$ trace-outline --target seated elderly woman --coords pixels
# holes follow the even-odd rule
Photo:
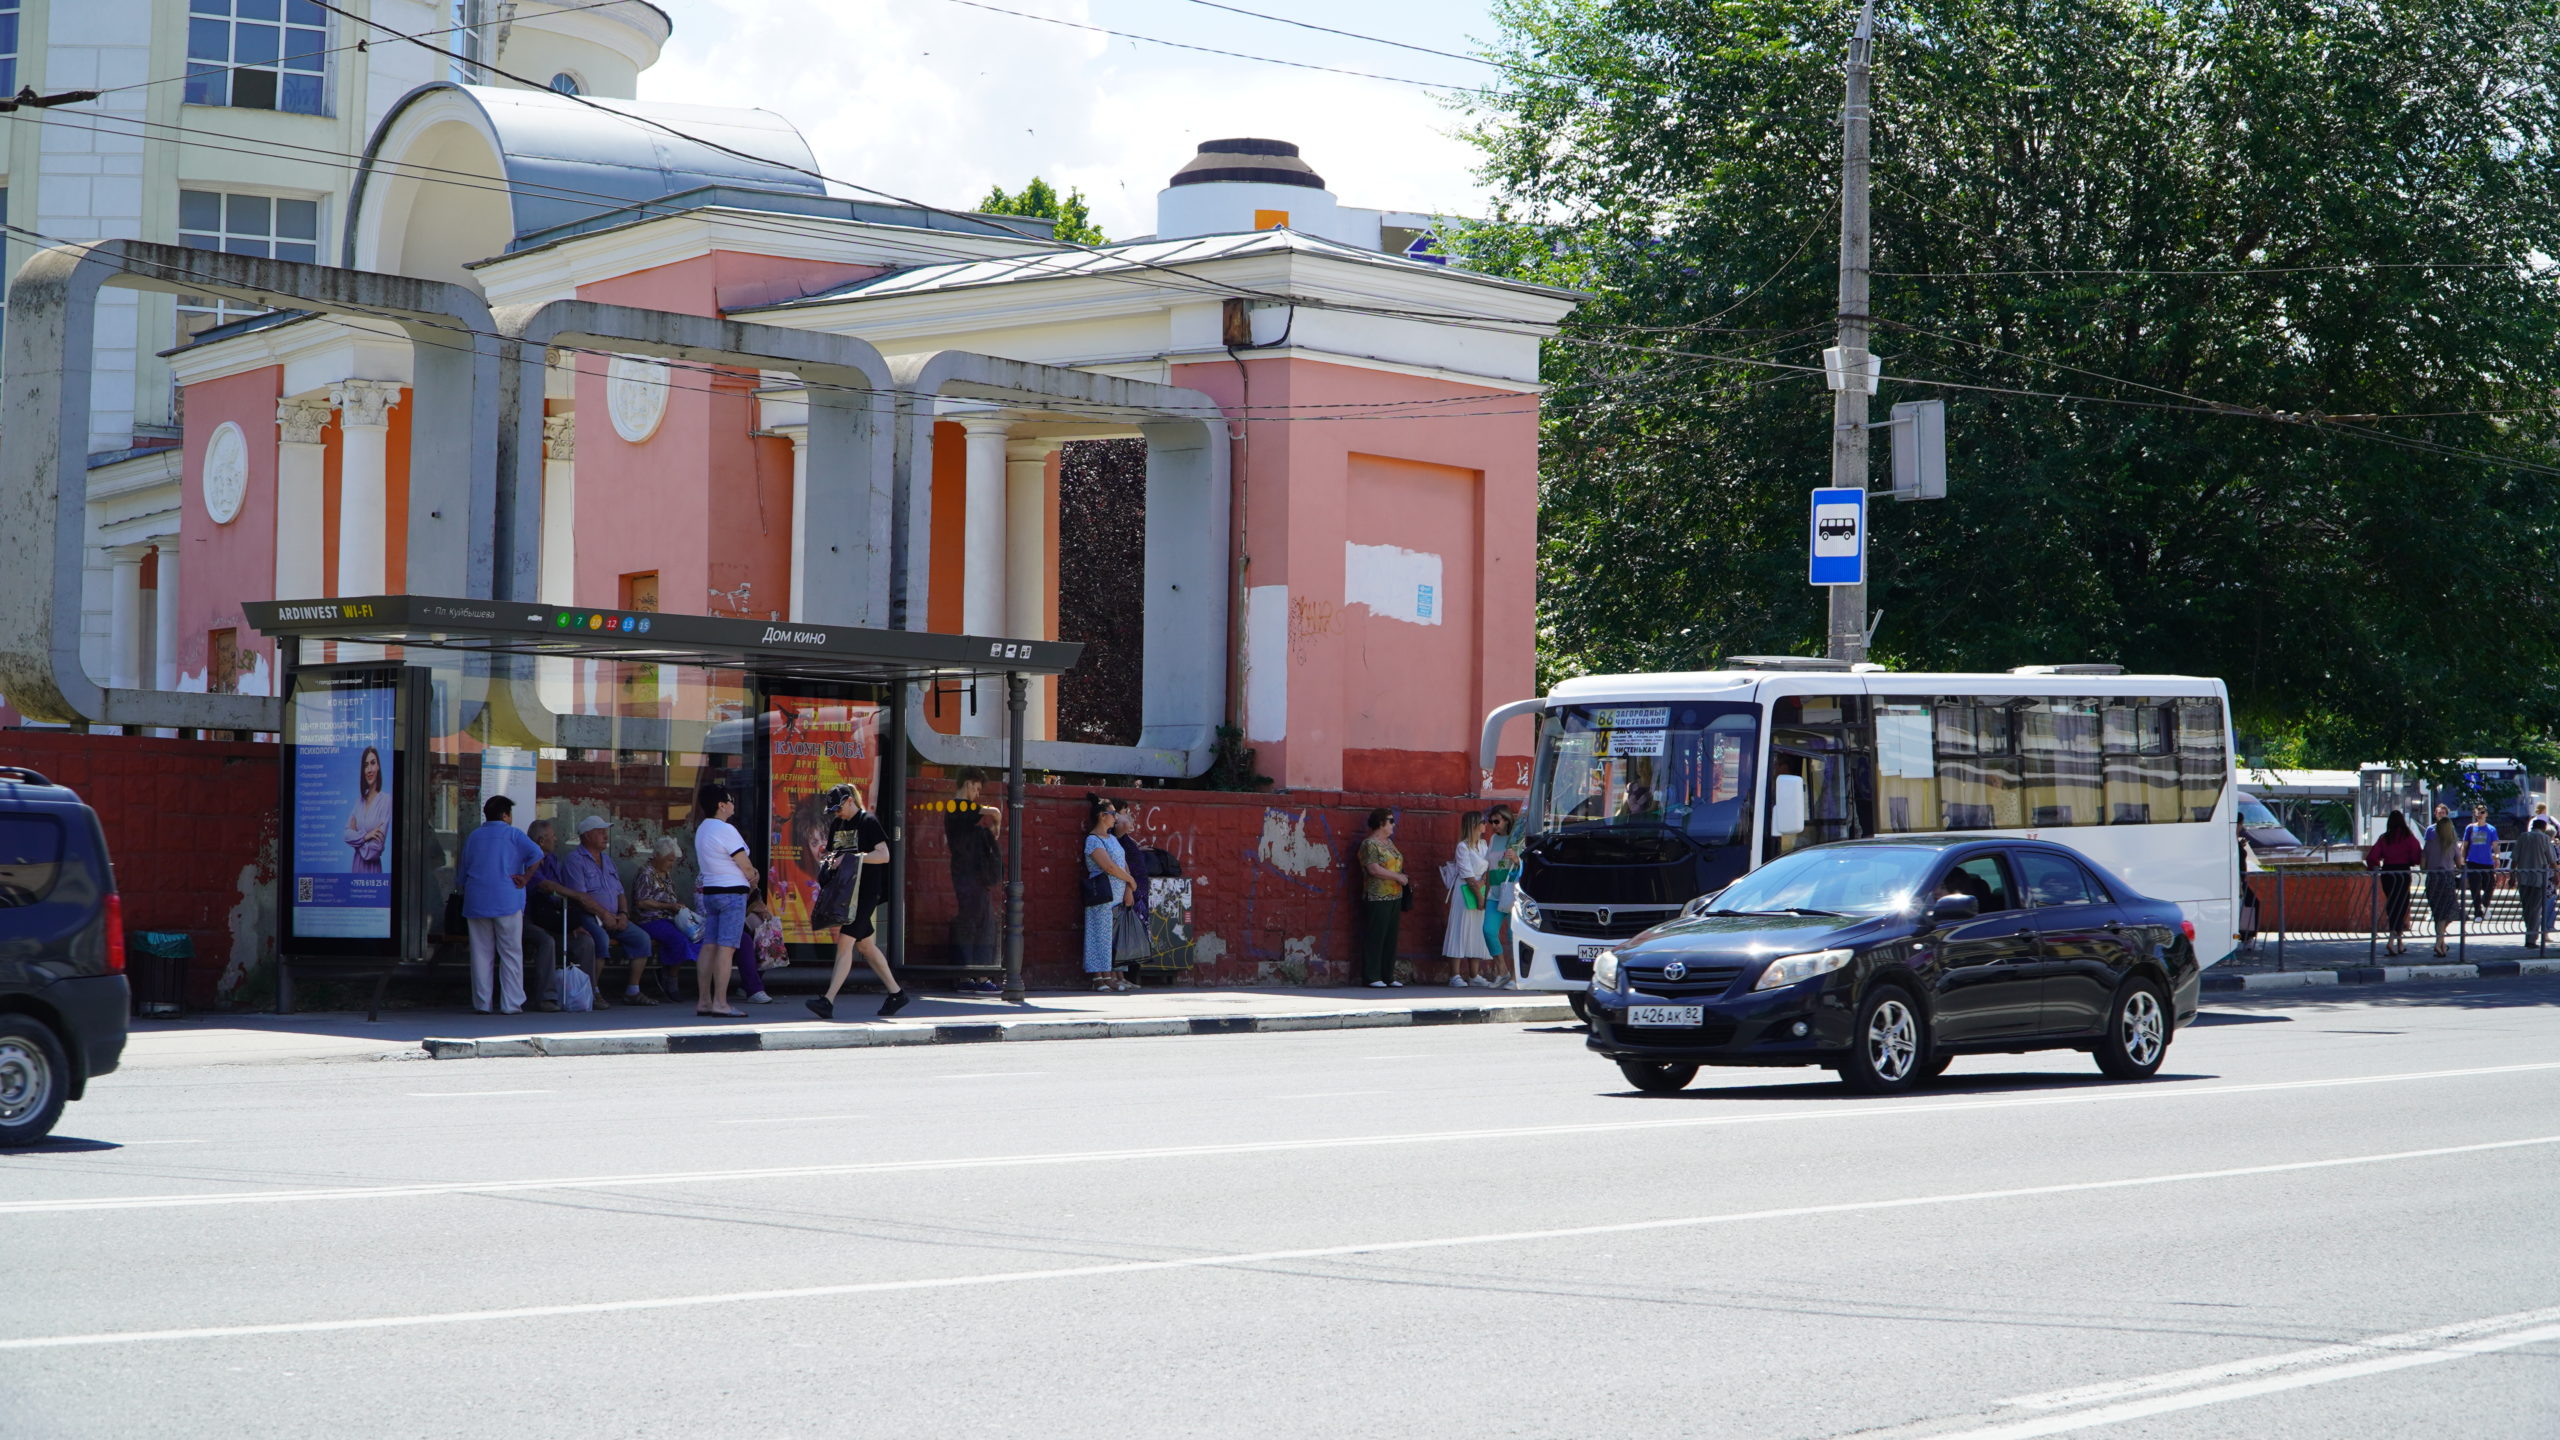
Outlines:
[[[632,890],[633,912],[641,929],[648,933],[657,946],[656,953],[663,980],[668,977],[673,966],[694,964],[699,944],[694,936],[687,934],[676,918],[686,907],[677,895],[672,874],[683,858],[682,845],[674,835],[664,835],[655,842],[649,861],[634,874]]]

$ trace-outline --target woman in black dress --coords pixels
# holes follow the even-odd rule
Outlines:
[[[874,911],[888,897],[890,841],[885,825],[863,805],[859,788],[847,783],[827,791],[828,836],[821,871],[820,916],[834,908],[830,901],[844,905],[844,922],[838,926],[833,972],[824,996],[807,1001],[808,1007],[822,1019],[833,1019],[835,999],[849,976],[853,955],[858,948],[887,992],[877,1014],[885,1019],[909,1005],[911,995],[902,988],[874,938]]]

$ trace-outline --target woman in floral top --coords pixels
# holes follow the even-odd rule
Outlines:
[[[1395,962],[1400,916],[1408,883],[1402,857],[1392,840],[1396,822],[1393,810],[1383,807],[1373,810],[1368,817],[1369,833],[1357,850],[1361,873],[1362,973],[1370,988],[1401,988],[1403,983],[1395,978]]]

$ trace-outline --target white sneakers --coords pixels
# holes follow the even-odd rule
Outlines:
[[[1469,988],[1473,982],[1465,974],[1454,975],[1448,983],[1453,988]]]
[[[746,997],[746,1003],[762,1005],[767,1005],[775,1003],[774,997],[761,990],[750,996]]]
[[[1366,983],[1368,988],[1389,988],[1388,982],[1381,980],[1374,980]]]

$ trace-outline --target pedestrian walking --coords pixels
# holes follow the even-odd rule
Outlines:
[[[2474,805],[2471,822],[2462,831],[2466,885],[2473,919],[2486,919],[2493,895],[2499,835],[2485,805]]]
[[[876,1015],[880,1018],[892,1017],[910,1004],[912,996],[901,986],[875,939],[874,913],[888,896],[890,841],[886,825],[864,805],[859,786],[841,783],[827,792],[828,835],[821,877],[821,895],[812,917],[830,921],[841,906],[844,920],[836,927],[834,969],[825,995],[807,1001],[808,1008],[822,1019],[832,1019],[836,998],[849,976],[854,953],[861,953],[886,992]]]
[[[1500,988],[1516,988],[1511,959],[1509,920],[1520,863],[1516,817],[1507,805],[1497,804],[1487,813],[1487,897],[1483,926],[1488,950],[1495,961],[1495,984]]]
[[[2510,858],[2510,871],[2522,906],[2526,946],[2542,949],[2549,935],[2553,901],[2553,874],[2556,844],[2549,828],[2529,823],[2514,843]]]
[[[1402,988],[1404,983],[1394,977],[1401,912],[1410,905],[1409,877],[1404,874],[1403,858],[1392,840],[1397,821],[1393,810],[1381,806],[1368,814],[1368,833],[1356,851],[1361,879],[1361,949],[1362,973],[1368,988]]]
[[[2367,867],[2377,872],[2383,907],[2383,925],[2391,939],[2385,944],[2385,955],[2405,954],[2411,903],[2411,867],[2420,863],[2424,851],[2403,810],[2391,811],[2383,834],[2366,852]]]
[[[745,1013],[729,1005],[728,988],[735,955],[744,938],[747,897],[756,887],[758,873],[742,834],[730,822],[737,806],[724,785],[714,784],[704,787],[697,812],[703,814],[695,829],[695,860],[703,911],[703,934],[696,964],[698,1016],[745,1019]]]
[[[1484,936],[1490,862],[1483,812],[1469,811],[1460,816],[1460,838],[1447,871],[1449,907],[1442,940],[1442,955],[1451,962],[1450,986],[1465,989],[1478,983],[1477,974],[1492,957]],[[1495,983],[1488,974],[1480,982],[1489,988]]]
[[[474,1011],[491,1013],[494,971],[497,1012],[513,1016],[524,1009],[522,926],[526,886],[546,857],[541,848],[509,822],[514,803],[505,795],[494,795],[483,802],[484,823],[463,840],[457,875],[469,941]]]
[[[2463,861],[2461,830],[2452,818],[2449,806],[2435,806],[2434,819],[2423,839],[2422,869],[2424,873],[2428,908],[2436,930],[2433,954],[2439,958],[2448,955],[2447,931],[2462,918],[2461,872]]]
[[[1112,801],[1089,794],[1088,826],[1082,842],[1084,867],[1081,894],[1084,902],[1083,971],[1098,992],[1125,992],[1134,988],[1116,972],[1114,957],[1114,929],[1117,907],[1128,902],[1133,878],[1125,865],[1125,853],[1111,833],[1118,815]]]

